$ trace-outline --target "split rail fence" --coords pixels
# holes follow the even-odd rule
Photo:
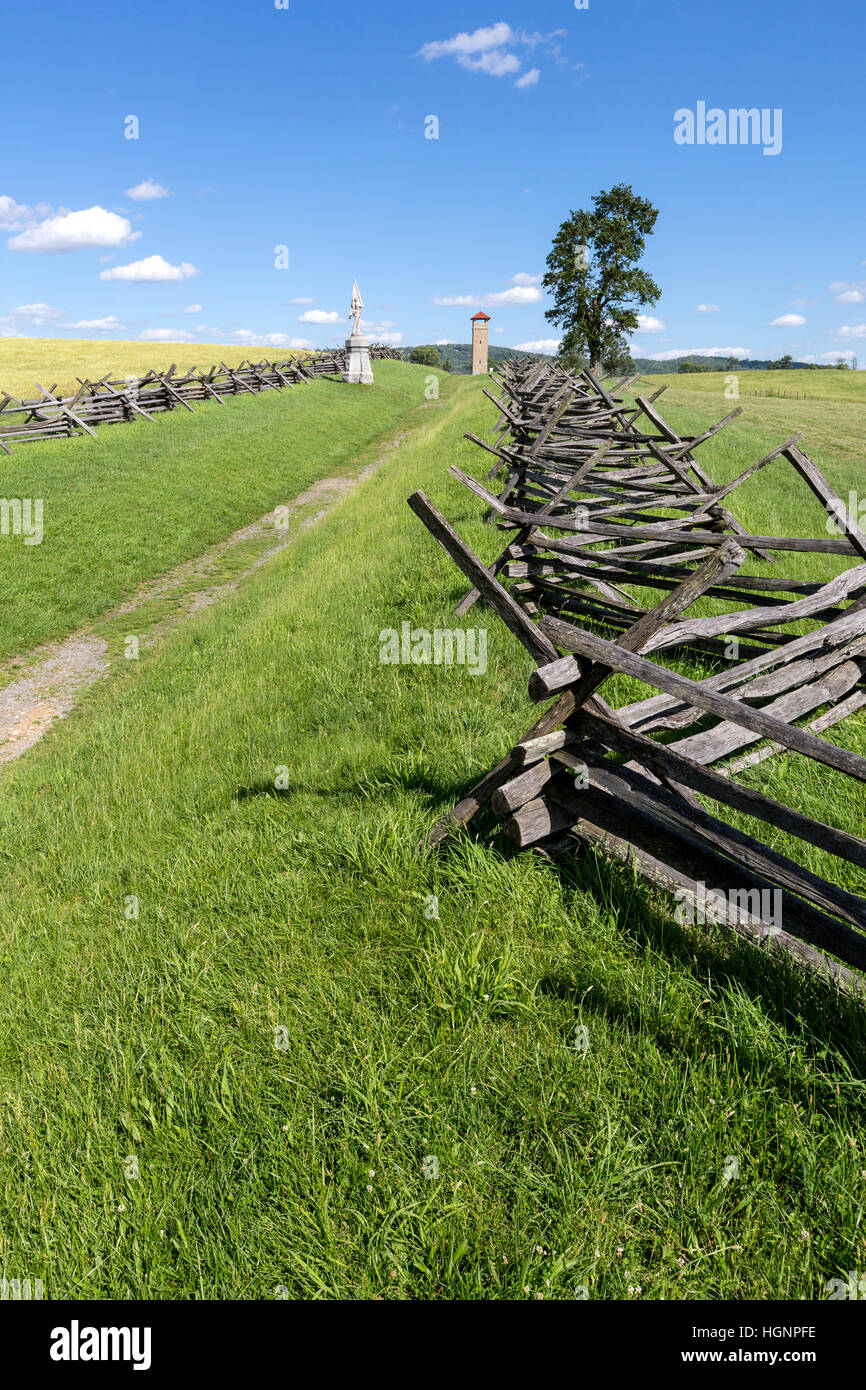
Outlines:
[[[585,841],[630,864],[701,913],[709,900],[712,917],[861,993],[866,965],[866,901],[853,890],[866,867],[866,840],[797,810],[797,766],[780,801],[739,779],[741,773],[784,751],[841,775],[863,805],[866,758],[820,736],[866,704],[866,536],[794,434],[722,486],[713,482],[695,455],[740,412],[739,408],[696,437],[680,437],[646,395],[627,405],[622,393],[629,381],[607,390],[588,370],[574,376],[557,363],[519,362],[502,370],[495,444],[467,436],[495,459],[483,484],[454,467],[449,471],[487,506],[508,542],[493,566],[484,566],[422,491],[408,501],[471,586],[455,610],[462,616],[482,597],[529,652],[536,666],[528,686],[532,701],[551,705],[430,833],[433,846],[488,804],[513,842],[558,856]],[[813,537],[750,535],[731,510],[738,487],[767,467],[786,468],[815,510]],[[778,557],[791,553],[834,556],[850,564],[827,582],[782,577]],[[617,673],[633,678],[654,693],[617,709],[604,700],[602,688]],[[820,874],[766,842],[787,834],[805,861],[817,850],[833,858],[833,868]],[[663,662],[670,654],[681,668],[696,657],[716,673],[692,679]],[[828,814],[845,787],[827,793]]]
[[[223,404],[226,397],[289,388],[324,375],[339,375],[347,368],[347,350],[341,349],[278,361],[245,362],[234,368],[222,362],[205,372],[192,368],[183,375],[177,375],[175,364],[162,373],[152,370],[140,378],[85,380],[78,378],[79,388],[72,396],[56,397],[56,384],[49,389],[36,382],[41,397],[22,401],[5,392],[0,395],[0,451],[11,453],[10,443],[52,438],[66,438],[82,432],[93,435],[97,426],[143,418],[150,421],[155,414],[179,408],[192,411],[192,401],[217,401]],[[371,358],[403,359],[395,349],[378,344],[371,347]]]

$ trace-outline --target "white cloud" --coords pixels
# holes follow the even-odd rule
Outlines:
[[[541,290],[537,287],[524,285],[517,285],[504,291],[489,294],[484,297],[484,305],[493,307],[539,303],[542,298]]]
[[[300,338],[293,338],[283,333],[258,334],[246,329],[239,329],[232,332],[232,337],[247,345],[260,346],[274,348],[309,349],[314,346],[309,340]]]
[[[561,340],[549,339],[518,343],[515,350],[551,355],[557,354],[561,344]]]
[[[186,314],[200,314],[203,310],[203,306],[199,304],[194,304],[184,308],[182,312]]]
[[[307,311],[299,317],[298,322],[314,324],[333,324],[341,322],[346,322],[344,316],[338,312],[334,311],[326,311],[314,309]]]
[[[700,347],[696,349],[679,349],[667,350],[662,352],[649,354],[649,360],[662,361],[683,357],[702,356],[746,358],[750,356],[750,350],[743,347],[716,347],[710,348]]]
[[[136,201],[148,201],[161,199],[171,196],[170,191],[160,184],[149,178],[139,184],[126,190],[126,195]]]
[[[471,32],[461,32],[449,39],[429,42],[423,45],[415,56],[429,62],[442,58],[451,57],[465,70],[497,77],[513,76],[522,70],[522,60],[518,50],[523,47],[532,51],[545,44],[548,55],[561,65],[565,60],[558,44],[553,44],[552,40],[563,35],[565,30],[558,30],[548,35],[514,30],[508,23],[501,21]],[[522,74],[514,85],[525,90],[538,84],[541,69],[535,67]]]
[[[817,362],[835,363],[841,360],[851,361],[857,355],[851,350],[836,350],[835,352],[822,354],[818,357],[810,356],[800,359],[806,363]]]
[[[126,326],[114,316],[110,316],[99,319],[84,320],[70,323],[66,326],[71,329],[76,329],[109,331],[122,329]]]
[[[313,305],[315,302],[314,298],[310,297],[297,297],[290,300],[290,303],[298,305]]]
[[[121,281],[139,283],[159,283],[185,280],[201,273],[199,269],[187,262],[183,262],[179,265],[172,265],[160,255],[156,254],[145,259],[100,272],[99,279],[105,281]]]
[[[805,325],[807,321],[805,317],[799,314],[785,314],[771,321],[770,326],[783,327],[797,327]]]
[[[440,307],[478,307],[482,302],[480,298],[473,296],[434,296],[432,303]]]
[[[422,57],[428,62],[444,56],[453,56],[458,59],[469,58],[478,53],[493,50],[504,45],[514,44],[518,36],[506,22],[500,22],[485,28],[480,28],[472,33],[460,32],[453,39],[425,43],[416,55]]]
[[[718,305],[714,304],[698,304],[696,307],[696,311],[700,313],[708,313],[720,311]]]
[[[387,332],[378,335],[378,341],[385,345],[396,347],[401,346],[405,335],[401,332]]]
[[[8,195],[0,195],[0,229],[11,230],[17,230],[23,222],[32,216],[32,211],[27,205],[19,205]]]
[[[864,299],[864,295],[862,291],[858,289],[849,289],[835,296],[835,302],[844,305],[848,305],[862,303]]]
[[[30,226],[8,241],[9,250],[48,253],[54,253],[101,247],[118,247],[127,245],[138,239],[143,233],[133,231],[128,219],[97,206],[84,210],[62,213]]]
[[[5,314],[0,321],[15,330],[21,325],[27,325],[40,327],[55,323],[65,317],[65,312],[51,305],[44,303],[33,303],[19,306]]]
[[[663,331],[666,326],[664,322],[653,316],[649,316],[638,314],[638,325],[634,332],[637,333],[655,333]]]
[[[461,66],[473,71],[479,71],[492,76],[506,76],[520,71],[521,64],[519,58],[513,54],[498,50],[484,53],[479,59],[460,58]]]
[[[542,298],[542,293],[538,286],[542,277],[531,277],[523,272],[512,278],[511,287],[503,291],[487,293],[481,296],[469,295],[445,296],[434,296],[433,303],[440,307],[505,307],[538,303]]]
[[[164,342],[186,342],[193,341],[193,335],[186,331],[173,328],[144,329],[140,336],[143,341]]]
[[[861,324],[852,326],[847,325],[843,326],[835,332],[835,336],[841,339],[860,339],[866,337],[866,324]]]

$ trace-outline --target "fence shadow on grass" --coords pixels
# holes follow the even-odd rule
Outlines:
[[[746,993],[759,1005],[766,1020],[817,1057],[828,1049],[840,1055],[854,1077],[866,1075],[866,1011],[862,1003],[814,976],[783,955],[769,953],[723,926],[695,927],[677,922],[672,895],[668,914],[653,903],[653,894],[666,895],[591,847],[582,847],[580,858],[558,858],[547,861],[559,879],[566,909],[575,915],[580,914],[579,899],[587,893],[615,917],[616,928],[638,957],[649,953],[685,970],[695,979],[721,995],[733,986]],[[587,985],[550,975],[540,981],[540,991],[634,1025],[635,1012],[592,974],[592,993],[586,994]],[[803,1104],[808,1106],[809,1084],[774,1062],[770,1048],[759,1053],[740,1043],[736,1046],[740,1072],[772,1079],[782,1090],[798,1090]],[[698,1022],[686,1050],[697,1058],[702,1050],[720,1052],[732,1041],[714,1025],[705,1027]],[[685,1047],[660,1025],[656,1030],[656,1043],[663,1049],[680,1055]],[[831,1101],[836,1114],[849,1107],[834,1093]],[[852,1114],[862,1123],[862,1103],[851,1103]],[[519,853],[503,839],[503,854],[509,856]]]

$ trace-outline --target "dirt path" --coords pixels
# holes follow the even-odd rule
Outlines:
[[[328,514],[338,501],[371,476],[410,435],[405,432],[387,444],[381,455],[354,476],[324,478],[280,507],[159,578],[142,584],[130,597],[104,615],[102,622],[129,616],[155,600],[169,601],[169,610],[141,636],[141,647],[149,646],[195,613],[232,593],[245,580]],[[70,713],[82,693],[112,668],[107,641],[92,630],[75,634],[62,643],[43,646],[0,665],[0,699],[0,764],[10,762],[34,746],[54,723]],[[214,571],[239,547],[275,537],[242,571],[213,584]],[[25,664],[25,674],[14,674]]]

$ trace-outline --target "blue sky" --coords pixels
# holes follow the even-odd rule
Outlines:
[[[600,189],[625,180],[661,210],[644,262],[664,290],[631,345],[642,357],[696,350],[827,360],[866,353],[866,248],[863,165],[863,9],[854,3],[682,3],[592,0],[579,11],[572,0],[498,0],[427,4],[252,0],[184,5],[47,4],[33,1],[4,14],[3,159],[0,180],[0,335],[133,338],[289,346],[341,341],[355,276],[365,297],[368,332],[393,342],[468,341],[470,316],[481,306],[492,315],[491,340],[505,345],[556,344],[538,282],[556,227]],[[677,144],[675,113],[699,109],[782,111],[781,150],[769,155],[761,144]],[[125,139],[130,115],[138,119],[138,139]]]

